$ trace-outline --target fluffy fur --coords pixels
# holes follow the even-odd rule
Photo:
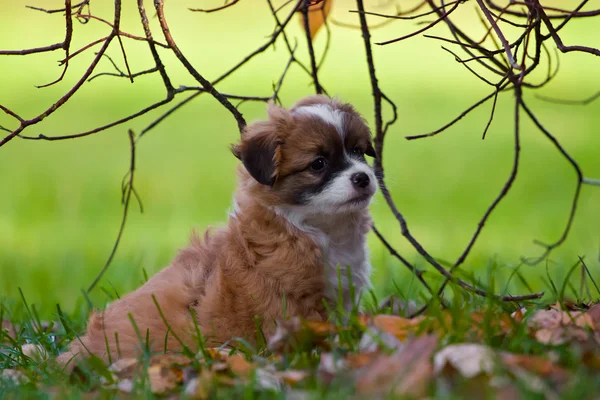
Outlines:
[[[369,286],[370,263],[366,246],[366,235],[370,226],[368,206],[376,189],[374,175],[363,155],[375,156],[369,130],[364,121],[351,106],[322,96],[312,96],[302,100],[289,110],[273,105],[268,108],[268,120],[256,122],[248,127],[232,152],[243,162],[238,171],[238,186],[234,199],[234,206],[226,226],[204,234],[203,239],[194,234],[188,247],[180,251],[171,264],[155,275],[143,286],[110,305],[105,311],[94,313],[90,318],[85,336],[73,341],[68,352],[58,358],[64,364],[74,356],[85,356],[88,351],[106,360],[110,351],[112,358],[136,356],[140,350],[140,341],[128,315],[133,317],[144,342],[148,333],[151,351],[176,350],[181,350],[181,342],[196,351],[197,334],[194,320],[209,345],[221,344],[236,336],[252,342],[255,338],[255,316],[261,320],[264,333],[268,335],[273,332],[276,320],[283,316],[284,296],[287,315],[297,315],[310,319],[327,319],[323,298],[332,305],[338,300],[338,266],[342,277],[342,298],[347,309],[357,300],[350,297],[347,267],[357,294]],[[118,332],[118,350],[114,334]]]

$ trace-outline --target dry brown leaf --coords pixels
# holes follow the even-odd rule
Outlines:
[[[379,352],[370,352],[366,353],[351,353],[347,355],[346,359],[349,369],[359,369],[364,367],[374,362],[377,357],[379,356]]]
[[[392,335],[402,341],[406,340],[408,336],[414,333],[419,329],[421,323],[426,318],[422,317],[418,317],[410,319],[393,315],[381,314],[373,317],[367,323],[382,331]]]
[[[180,384],[183,382],[183,371],[180,369],[168,367],[160,365],[153,365],[148,368],[148,375],[150,382],[151,389],[154,394],[166,394],[173,390]]]
[[[154,355],[150,358],[149,362],[151,366],[174,367],[184,367],[189,365],[192,363],[192,359],[182,354],[176,353],[167,353],[165,354],[158,354]]]
[[[356,389],[359,394],[366,395],[386,394],[392,392],[397,396],[405,396],[420,397],[425,395],[429,382],[433,375],[433,369],[431,361],[431,357],[437,345],[437,338],[433,335],[427,335],[409,341],[401,350],[391,355],[382,354],[376,357],[374,361],[363,368],[357,371],[357,379]]]
[[[108,369],[115,374],[120,378],[131,378],[135,375],[140,371],[141,367],[137,359],[133,358],[124,358],[118,360],[110,365]]]
[[[229,356],[230,350],[229,350],[225,348],[209,348],[205,350],[206,354],[213,360],[218,361],[227,359]],[[202,353],[198,353],[198,357],[202,358],[204,357]]]
[[[367,353],[376,352],[382,349],[387,350],[400,350],[405,345],[397,337],[380,329],[370,325],[365,331],[359,343],[359,349],[361,353]]]
[[[582,341],[586,341],[589,337],[588,330],[595,330],[595,326],[592,314],[579,311],[566,312],[554,309],[542,310],[537,311],[529,321],[529,326],[538,341],[544,344],[560,345],[572,339]]]
[[[308,9],[308,17],[309,29],[311,40],[315,37],[317,33],[324,24],[326,19],[330,12],[332,6],[333,0],[313,0]],[[302,26],[304,29],[304,15],[301,13],[299,13],[299,19]]]
[[[503,313],[496,313],[493,317],[489,322],[492,328],[495,328],[499,333],[506,334],[510,331],[513,326],[515,322],[518,322],[518,317],[522,318],[522,314],[515,314],[515,317],[511,317],[510,315]],[[473,328],[478,331],[479,335],[483,335],[483,325],[485,322],[486,315],[485,312],[472,312],[470,315],[470,319],[472,323]]]
[[[232,373],[238,376],[246,378],[250,376],[256,367],[256,366],[247,361],[242,355],[238,354],[234,354],[227,359],[227,364]]]
[[[300,370],[286,370],[282,371],[279,371],[276,373],[277,377],[283,381],[286,385],[293,386],[307,379],[310,375],[310,371]]]
[[[568,375],[567,370],[555,364],[550,360],[541,357],[529,355],[523,355],[507,353],[500,353],[501,359],[504,365],[509,369],[517,366],[535,374],[546,377],[551,377],[557,380],[566,379]]]
[[[311,349],[317,346],[325,344],[325,340],[337,331],[336,327],[328,322],[314,321],[306,321],[302,320],[298,317],[293,317],[287,320],[280,320],[274,333],[268,340],[268,350],[275,352],[283,352],[298,347]]]
[[[434,355],[434,372],[438,375],[448,368],[458,371],[464,378],[472,378],[481,374],[491,375],[494,368],[494,351],[487,346],[473,343],[461,343],[447,346]]]

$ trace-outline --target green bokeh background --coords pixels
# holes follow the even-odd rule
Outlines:
[[[496,116],[485,141],[480,140],[492,103],[488,103],[439,136],[418,141],[405,141],[404,136],[435,130],[492,90],[473,76],[440,47],[440,43],[419,36],[405,42],[374,48],[381,88],[398,104],[399,121],[388,132],[385,154],[387,184],[416,238],[436,257],[451,261],[458,257],[490,202],[496,197],[510,171],[513,154],[513,93],[500,95]],[[89,285],[106,260],[115,239],[122,213],[120,183],[129,163],[127,128],[138,132],[164,111],[159,110],[123,125],[80,140],[54,142],[14,140],[0,150],[0,297],[10,303],[19,298],[19,287],[44,315],[54,312],[56,302],[69,310],[82,300],[81,289]],[[204,94],[156,127],[139,144],[135,185],[145,204],[143,215],[133,206],[120,248],[101,285],[123,293],[142,283],[144,268],[150,275],[163,267],[186,242],[192,228],[200,229],[225,223],[235,185],[235,159],[227,149],[238,137],[236,123],[227,111],[209,96]],[[522,123],[522,159],[515,185],[490,219],[464,267],[484,280],[491,262],[501,267],[494,272],[502,281],[524,256],[536,256],[542,251],[531,240],[556,241],[565,225],[576,181],[575,171],[523,114]],[[190,13],[186,7],[212,7],[222,3],[208,0],[167,1],[166,12],[174,38],[188,58],[204,76],[212,80],[266,40],[274,25],[265,1],[247,0],[217,14]],[[124,78],[101,77],[85,85],[64,107],[25,134],[65,135],[87,130],[130,114],[164,97],[159,75],[147,75],[130,83]],[[93,49],[73,59],[63,82],[41,90],[33,86],[53,81],[61,71],[55,62],[64,56],[60,52],[22,57],[0,57],[0,102],[28,119],[42,112],[77,81],[93,57]],[[537,100],[532,92],[525,92],[528,105],[574,157],[588,177],[600,177],[599,101],[585,106],[562,106]],[[372,99],[360,31],[333,26],[331,48],[319,75],[328,92],[352,103],[372,122]],[[599,271],[600,187],[583,187],[578,213],[568,240],[542,265],[520,269],[536,289],[542,287],[547,268],[553,279],[560,279],[581,254],[596,276]],[[35,47],[61,41],[64,34],[61,14],[46,15],[24,8],[25,2],[17,1],[0,4],[0,49]],[[281,41],[217,87],[225,93],[267,96],[288,60]],[[559,77],[538,93],[578,100],[600,89],[599,60],[592,55],[570,53],[562,56]],[[370,237],[375,291],[382,295],[392,292],[396,284],[407,294],[411,278],[374,237]],[[425,268],[424,263],[403,238],[383,199],[378,196],[372,208],[377,226],[403,255]],[[561,32],[564,42],[599,46],[597,21],[574,21]],[[286,106],[312,91],[309,77],[293,65],[281,94]],[[73,50],[109,33],[109,27],[95,20],[85,25],[75,24]],[[123,40],[133,72],[154,66],[145,43]],[[417,29],[413,21],[400,21],[372,31],[374,42],[392,38]],[[175,85],[196,85],[170,53],[160,50]],[[134,1],[124,3],[122,30],[143,36]],[[467,3],[456,17],[475,37],[484,34],[471,4]],[[336,0],[331,17],[344,22],[357,23],[353,2]],[[265,117],[264,103],[244,103],[240,108],[248,122]],[[298,57],[308,60],[300,22],[292,21],[289,34],[298,37]],[[93,1],[92,13],[111,20],[112,0]],[[121,67],[124,64],[116,41],[108,52]],[[318,54],[322,52],[326,37],[324,30],[314,39]],[[15,121],[0,114],[0,125],[14,129]],[[91,297],[100,306],[107,297],[99,290]],[[96,71],[111,71],[110,63],[104,58]],[[60,8],[61,1],[49,1],[37,6]],[[440,24],[430,33],[444,35],[448,31]],[[155,18],[151,19],[157,40],[160,32]]]

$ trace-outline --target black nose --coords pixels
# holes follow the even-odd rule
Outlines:
[[[370,182],[369,176],[365,173],[363,172],[359,172],[357,173],[356,173],[351,176],[351,180],[354,185],[360,187],[360,188],[364,188],[368,186]]]

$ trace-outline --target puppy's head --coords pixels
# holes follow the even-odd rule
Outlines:
[[[272,104],[268,106],[268,120],[256,122],[246,128],[240,144],[233,146],[233,152],[241,161],[252,178],[261,184],[261,192],[269,204],[284,206],[300,206],[307,211],[311,210],[317,213],[339,213],[362,209],[368,206],[376,190],[376,180],[372,168],[368,165],[365,157],[375,157],[370,132],[364,120],[351,105],[339,103],[324,96],[311,96],[301,100],[288,110]]]

